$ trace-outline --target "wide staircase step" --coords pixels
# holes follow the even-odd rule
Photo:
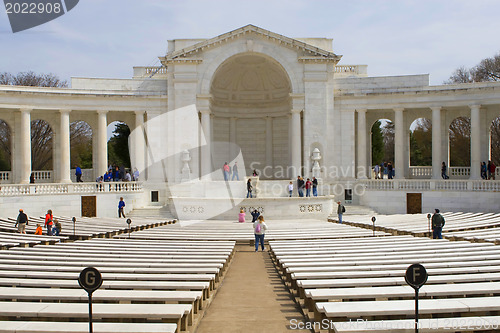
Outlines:
[[[364,206],[360,205],[344,205],[346,209],[345,213],[343,214],[344,216],[349,215],[371,215],[369,216],[377,215],[377,212],[372,209],[369,207]],[[331,217],[333,218],[337,218],[336,210],[336,206],[335,204],[334,211]]]
[[[144,206],[146,207],[135,208],[127,214],[127,217],[142,217],[161,218],[165,218],[174,219],[174,217],[167,206]]]

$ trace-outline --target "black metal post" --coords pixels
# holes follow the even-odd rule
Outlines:
[[[89,333],[93,333],[93,329],[92,314],[92,293],[88,293],[89,303]]]
[[[418,328],[419,317],[418,308],[418,296],[419,290],[417,287],[415,290],[415,333],[418,333],[419,329]]]

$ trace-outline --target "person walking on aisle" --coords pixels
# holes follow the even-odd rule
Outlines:
[[[255,252],[259,251],[258,250],[259,244],[260,241],[262,251],[266,250],[265,249],[264,244],[264,239],[265,233],[268,228],[265,222],[264,223],[264,218],[261,214],[258,219],[253,225],[255,237]]]

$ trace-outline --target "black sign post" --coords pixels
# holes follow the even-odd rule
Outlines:
[[[76,221],[76,217],[74,217],[72,218],[73,226],[73,234],[75,241],[76,239],[76,226],[75,228]]]
[[[92,312],[92,293],[101,287],[103,281],[100,272],[96,268],[92,267],[88,267],[83,269],[79,276],[78,282],[81,287],[87,291],[89,300],[89,333],[93,333]]]
[[[428,223],[428,227],[429,237],[433,238],[432,237],[431,230],[431,217],[433,216],[429,213],[428,215],[427,213]]]
[[[374,215],[371,219],[371,220],[373,224],[373,236],[375,236],[375,224],[376,218]]]
[[[129,217],[126,221],[126,222],[128,225],[128,235],[129,233],[128,238],[130,239],[131,228],[131,224],[132,222],[130,218]]]
[[[414,288],[415,292],[415,332],[418,333],[418,322],[419,318],[418,309],[418,294],[419,290],[427,281],[428,275],[426,271],[425,267],[420,264],[414,264],[409,266],[405,274],[405,280],[407,284]]]

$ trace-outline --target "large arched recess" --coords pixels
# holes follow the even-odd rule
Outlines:
[[[210,107],[213,117],[213,140],[218,146],[213,151],[213,162],[216,168],[234,159],[236,152],[232,151],[230,143],[240,146],[245,162],[246,173],[250,174],[252,169],[261,169],[261,178],[274,179],[285,177],[283,170],[287,168],[290,162],[289,135],[289,116],[291,108],[290,94],[292,90],[290,79],[283,67],[275,60],[265,55],[254,53],[244,53],[233,56],[221,64],[213,76],[210,88],[211,100]]]

